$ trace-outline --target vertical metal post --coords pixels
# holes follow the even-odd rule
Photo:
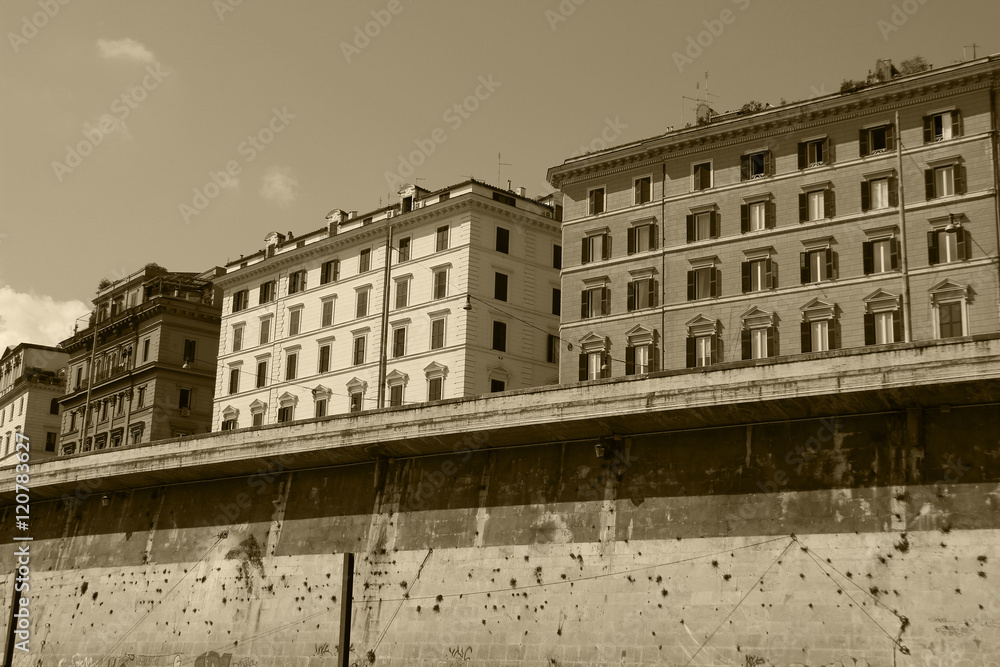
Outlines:
[[[898,188],[898,211],[900,230],[900,266],[902,277],[902,312],[903,320],[904,342],[912,342],[910,293],[907,252],[907,234],[905,216],[904,178],[903,169],[901,131],[899,110],[895,114],[895,128],[897,148]]]
[[[378,408],[385,408],[385,387],[387,372],[387,347],[388,325],[388,311],[389,307],[392,249],[392,223],[388,222],[386,233],[385,260],[382,300],[382,306],[380,332],[379,381],[378,394]]]
[[[350,636],[353,600],[354,558],[354,553],[344,553],[343,558],[343,569],[341,593],[341,608],[339,642],[339,655],[338,659],[339,667],[350,667],[350,648],[351,640]]]

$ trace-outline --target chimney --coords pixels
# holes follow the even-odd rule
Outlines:
[[[521,197],[526,197],[526,188],[524,187],[519,187],[517,188],[516,189],[516,193]]]
[[[348,220],[352,220],[356,218],[357,216],[357,211],[350,211],[348,215]]]

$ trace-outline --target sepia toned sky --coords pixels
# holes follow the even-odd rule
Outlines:
[[[5,0],[0,5],[0,89],[3,94],[0,157],[0,348],[24,340],[51,345],[72,331],[73,320],[87,310],[100,278],[119,279],[150,261],[181,271],[201,271],[259,249],[268,231],[304,233],[322,227],[329,209],[368,210],[385,203],[403,181],[434,189],[469,178],[527,189],[530,197],[546,192],[545,169],[575,153],[652,136],[694,121],[693,101],[708,84],[713,108],[722,111],[755,100],[776,104],[838,91],[843,78],[862,79],[880,56],[898,62],[918,54],[937,67],[963,60],[963,45],[978,44],[978,56],[999,52],[1000,3],[993,0],[836,0],[742,0],[670,1],[634,0],[282,0]]]

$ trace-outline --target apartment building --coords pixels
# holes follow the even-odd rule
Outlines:
[[[524,191],[500,190],[474,179],[432,192],[409,184],[399,191],[399,202],[362,214],[335,209],[327,217],[327,226],[303,235],[270,233],[264,249],[226,265],[226,273],[215,282],[225,291],[213,420],[214,429],[225,430],[528,387],[558,382],[559,269],[561,265],[560,231],[555,208],[526,197]]]
[[[12,348],[8,347],[0,358],[0,466],[15,464],[16,454],[15,447],[18,432],[27,436],[29,461],[36,462],[56,456],[56,447],[60,428],[58,399],[62,394],[67,354],[58,348],[28,343],[21,343]]]
[[[87,326],[59,345],[69,356],[64,395],[58,400],[62,408],[59,451],[66,455],[208,432],[210,428],[220,321],[219,294],[212,282],[223,270],[217,267],[203,273],[172,272],[151,263],[138,272],[102,287],[93,301],[95,307]]]
[[[998,330],[998,185],[996,96],[1000,57],[993,56],[883,82],[859,91],[828,96],[745,115],[730,113],[692,127],[568,160],[548,171],[548,181],[563,193],[565,207],[562,340],[574,350],[562,356],[562,382],[713,365],[726,362],[993,332]]]

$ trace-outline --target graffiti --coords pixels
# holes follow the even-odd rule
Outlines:
[[[314,657],[330,655],[333,655],[331,651],[328,643],[324,643],[320,644],[316,644],[313,656]]]
[[[244,657],[237,661],[234,667],[259,667],[259,662],[256,658],[248,657]]]
[[[750,655],[745,656],[745,667],[757,667],[765,664],[765,660],[762,656],[756,655]]]
[[[231,654],[227,653],[220,655],[213,651],[209,651],[198,656],[195,660],[194,667],[230,667],[232,658]]]
[[[470,662],[472,658],[472,647],[468,646],[464,648],[458,646],[448,649],[450,657],[448,664],[451,665],[460,665],[465,662]]]
[[[865,659],[855,659],[848,657],[844,657],[840,660],[817,667],[870,667],[869,662]],[[808,667],[810,666],[800,663],[794,663],[787,666],[788,667]]]
[[[87,656],[82,656],[75,654],[67,662],[67,659],[61,659],[58,664],[58,667],[97,667],[97,663],[91,658]]]
[[[136,655],[131,653],[126,653],[121,656],[108,658],[107,667],[126,667],[131,664],[136,662]]]

